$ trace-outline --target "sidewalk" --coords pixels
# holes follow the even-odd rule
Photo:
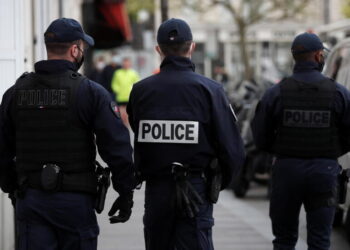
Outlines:
[[[272,246],[271,242],[272,238],[269,219],[267,215],[234,198],[231,192],[227,191],[223,191],[220,196],[220,199],[214,210],[215,224],[213,231],[214,246],[216,250],[230,250],[234,249],[241,250],[271,250]],[[107,213],[115,197],[116,193],[110,188],[105,211],[98,217],[101,230],[99,240],[99,250],[140,250],[144,249],[143,232],[143,226],[142,221],[144,197],[143,194],[144,190],[140,190],[135,193],[135,204],[132,217],[126,224],[109,224]],[[307,248],[298,248],[302,250]]]

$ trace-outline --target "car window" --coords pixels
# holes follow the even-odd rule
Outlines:
[[[339,83],[344,85],[345,86],[349,89],[350,89],[350,45],[348,45],[337,49],[333,54],[327,66],[327,69],[326,74],[330,77],[334,79]]]

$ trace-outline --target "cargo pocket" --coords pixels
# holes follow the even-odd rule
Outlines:
[[[86,228],[79,230],[80,240],[80,250],[96,250],[97,248],[97,238],[99,234],[99,229],[98,225],[97,225],[87,228]]]
[[[213,245],[212,234],[212,228],[214,224],[214,219],[212,218],[197,218],[197,222],[196,220],[197,226],[197,234],[198,246],[198,250],[210,250],[214,249]]]

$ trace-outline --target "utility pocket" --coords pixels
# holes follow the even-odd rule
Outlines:
[[[80,240],[80,250],[96,250],[97,248],[97,238],[99,234],[99,229],[98,225],[79,230]]]

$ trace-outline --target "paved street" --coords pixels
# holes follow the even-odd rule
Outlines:
[[[265,197],[266,193],[265,187],[255,186],[249,192],[247,198],[243,200],[239,200],[234,197],[231,192],[226,190],[221,193],[219,202],[215,207],[214,245],[216,250],[272,250],[271,240],[273,238],[270,227],[270,222],[268,216],[268,202]],[[110,225],[108,219],[107,213],[117,193],[110,189],[106,205],[106,210],[99,216],[99,220],[101,231],[99,241],[99,250],[140,250],[144,249],[142,222],[143,206],[143,190],[135,192],[135,205],[132,217],[126,224],[120,224]],[[340,230],[335,230],[332,236],[332,246],[331,250],[349,250],[350,246],[345,239],[344,233]],[[305,230],[306,222],[302,214],[300,224],[300,239],[297,246],[297,250],[306,250],[306,235]]]

